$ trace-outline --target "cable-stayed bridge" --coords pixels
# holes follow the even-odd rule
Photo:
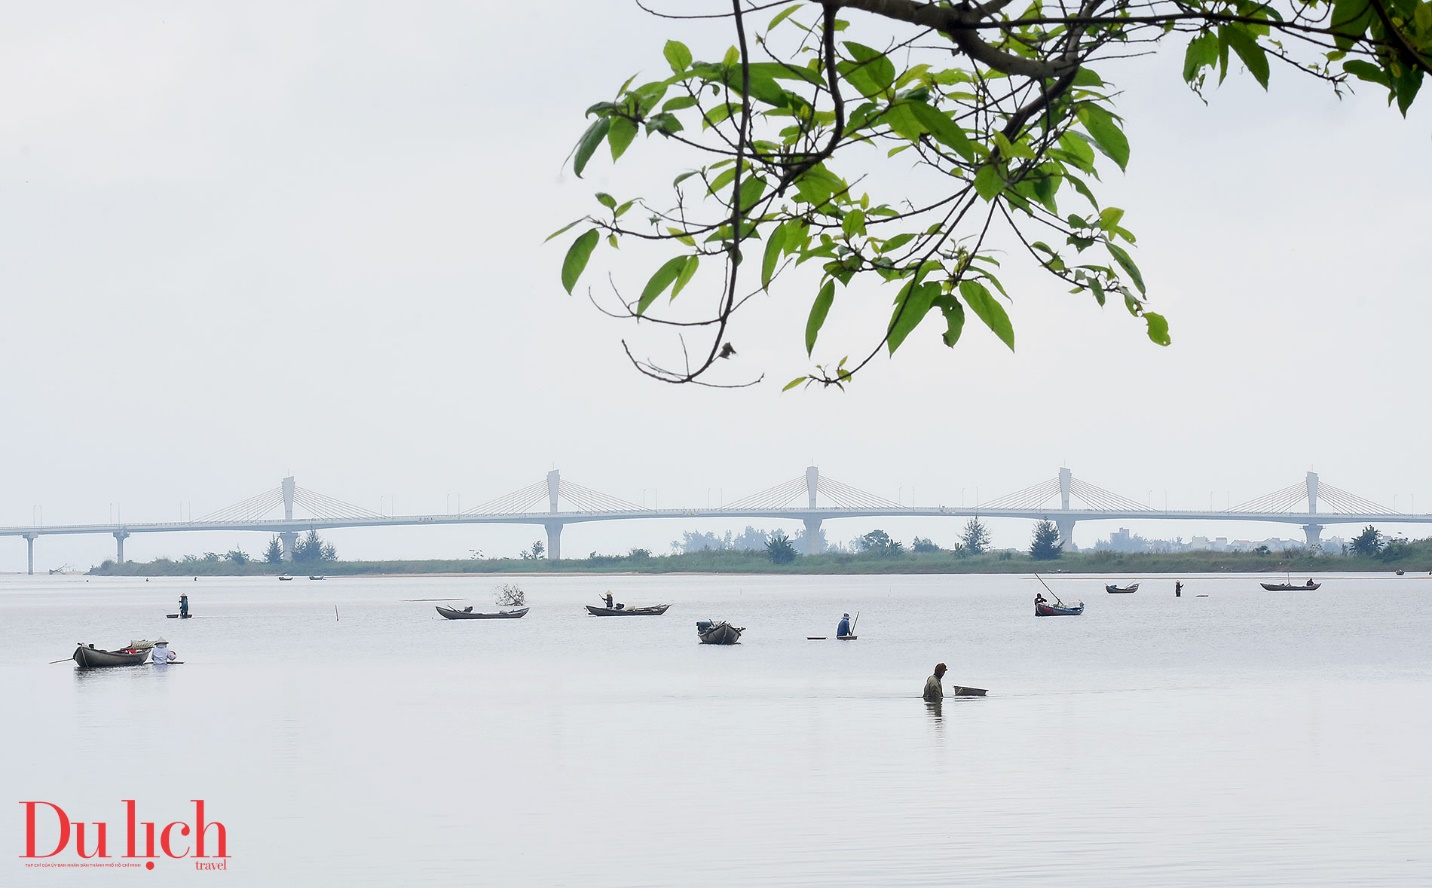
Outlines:
[[[1304,481],[1223,510],[1157,509],[1075,478],[1063,467],[1055,478],[973,506],[905,506],[821,475],[814,465],[797,478],[714,508],[649,508],[563,480],[556,469],[544,479],[456,514],[384,515],[296,485],[293,477],[284,478],[279,486],[194,520],[176,522],[83,524],[0,527],[0,536],[22,537],[27,541],[29,572],[33,573],[34,542],[43,535],[110,534],[115,537],[118,561],[124,562],[124,542],[131,534],[231,531],[261,532],[279,536],[285,559],[291,558],[300,534],[315,529],[474,524],[533,524],[546,528],[548,558],[560,559],[561,529],[568,524],[615,520],[768,518],[802,521],[808,551],[817,546],[822,521],[843,518],[876,517],[947,517],[1012,518],[1053,521],[1068,544],[1078,521],[1113,520],[1256,521],[1300,525],[1310,546],[1318,545],[1324,526],[1373,522],[1396,523],[1432,523],[1432,515],[1401,513],[1320,481],[1316,473],[1308,472]]]

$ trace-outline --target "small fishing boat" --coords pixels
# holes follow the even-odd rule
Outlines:
[[[277,580],[284,581],[291,581],[295,578],[290,575],[280,575]]]
[[[1263,589],[1270,591],[1286,591],[1309,590],[1316,590],[1320,588],[1321,583],[1313,583],[1311,580],[1305,584],[1277,583],[1260,583]]]
[[[987,696],[987,689],[959,686],[953,686],[947,696],[967,697],[972,696]]]
[[[857,640],[858,636],[854,634],[850,634],[843,636],[836,636],[836,640],[841,640],[850,641]]]
[[[112,651],[97,649],[93,646],[79,643],[72,657],[80,668],[96,668],[140,665],[146,662],[152,649],[152,645],[137,649],[131,648]]]
[[[1036,603],[1035,608],[1035,616],[1079,615],[1083,613],[1085,605],[1082,601],[1076,606],[1070,606],[1061,604],[1041,603]]]
[[[312,581],[326,580],[326,576],[322,575],[311,575],[307,578]]]
[[[623,616],[646,615],[663,615],[671,605],[667,604],[660,605],[637,607],[610,607],[586,605],[585,607],[590,616]]]
[[[725,621],[716,621],[705,620],[696,622],[696,627],[700,644],[733,645],[739,643],[740,636],[744,631],[743,627],[735,627]]]
[[[1112,594],[1124,594],[1135,593],[1139,587],[1139,583],[1134,583],[1126,587],[1120,587],[1115,584],[1110,584],[1106,585],[1106,592]]]
[[[172,619],[190,619],[193,615],[188,613],[180,614],[174,613],[176,614],[166,614],[166,617]]]
[[[436,611],[446,619],[453,620],[486,619],[517,619],[526,615],[530,611],[527,607],[490,613],[474,612],[471,606],[461,610],[437,605]]]

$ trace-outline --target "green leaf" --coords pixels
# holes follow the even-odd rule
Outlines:
[[[947,327],[946,331],[942,336],[942,340],[947,347],[954,347],[960,338],[965,320],[965,313],[962,305],[952,297],[948,297],[936,301],[946,321]]]
[[[842,44],[854,61],[841,63],[838,68],[842,76],[867,98],[874,98],[884,93],[894,82],[896,75],[895,65],[885,54],[866,46],[852,42]]]
[[[910,110],[922,126],[939,142],[949,148],[966,161],[972,161],[975,156],[974,146],[965,134],[964,129],[943,112],[924,103],[909,103]]]
[[[1114,259],[1133,281],[1140,294],[1145,294],[1145,286],[1140,271],[1127,252],[1121,248],[1111,243],[1106,243],[1105,246]]]
[[[835,281],[827,280],[821,288],[812,306],[808,319],[805,336],[808,356],[812,353],[820,331],[833,304]]]
[[[1185,53],[1183,76],[1187,83],[1193,83],[1204,68],[1214,66],[1218,59],[1219,40],[1215,34],[1209,32],[1201,34],[1190,41]]]
[[[788,391],[807,381],[809,377],[805,376],[801,376],[794,379],[788,383],[783,387],[782,391]]]
[[[1114,115],[1103,107],[1092,103],[1081,103],[1078,108],[1077,117],[1093,139],[1096,146],[1114,161],[1122,169],[1126,168],[1130,153],[1129,144]]]
[[[602,192],[597,192],[595,196],[598,202],[609,209],[615,210],[617,205],[615,199],[609,194]]]
[[[926,131],[913,111],[913,106],[918,105],[924,107],[922,103],[900,102],[892,105],[880,119],[889,126],[892,132],[909,141],[916,142]]]
[[[865,213],[858,209],[853,209],[846,214],[842,221],[842,233],[847,240],[857,236],[862,236],[866,235]]]
[[[694,276],[699,267],[700,261],[699,255],[694,254],[687,257],[679,275],[675,281],[670,297],[673,301]]]
[[[1220,29],[1222,37],[1240,58],[1258,83],[1266,90],[1268,85],[1269,73],[1269,64],[1265,52],[1248,30],[1239,25],[1229,25]]]
[[[1344,61],[1343,68],[1345,72],[1354,76],[1361,80],[1387,87],[1391,86],[1388,74],[1385,70],[1367,61],[1359,59]]]
[[[776,269],[786,241],[786,226],[782,224],[774,227],[769,234],[764,250],[761,275],[762,288],[767,289]]]
[[[613,161],[618,160],[638,133],[638,125],[633,121],[624,117],[612,118],[608,138]]]
[[[978,195],[987,201],[992,201],[1005,188],[1005,182],[998,168],[992,164],[986,164],[981,167],[975,177],[974,186]]]
[[[692,55],[689,49],[681,42],[674,40],[668,40],[664,47],[663,53],[674,73],[680,74],[685,72],[690,67],[692,60]]]
[[[1172,343],[1168,330],[1168,322],[1162,315],[1151,312],[1145,312],[1144,317],[1147,323],[1147,333],[1150,340],[1161,346],[1168,346]]]
[[[544,239],[544,243],[553,239],[564,233],[582,222],[587,221],[586,216],[571,222],[551,234]]]
[[[942,294],[939,283],[929,282],[918,284],[912,280],[901,292],[892,315],[887,342],[889,354],[893,355],[898,348],[908,336],[924,319],[932,307],[934,300]]]
[[[576,149],[573,164],[574,174],[580,178],[587,163],[598,146],[605,139],[611,125],[611,119],[603,117],[594,122],[583,135]]]
[[[1004,308],[981,282],[967,280],[960,283],[960,294],[964,301],[985,324],[993,332],[1013,351],[1015,346],[1012,324]]]
[[[767,30],[772,30],[783,21],[789,17],[801,8],[803,4],[797,3],[787,7],[774,17],[768,25]]]
[[[561,279],[565,290],[570,294],[584,270],[593,251],[599,239],[599,230],[594,228],[589,230],[577,238],[570,247],[564,259],[561,271]]]
[[[1333,0],[1331,17],[1329,21],[1330,30],[1336,35],[1334,42],[1339,49],[1347,50],[1352,47],[1354,39],[1365,33],[1374,15],[1373,5],[1366,0]]]
[[[739,196],[739,205],[742,213],[748,213],[756,206],[768,185],[762,177],[752,175],[747,177],[742,183]]]
[[[655,299],[676,281],[685,268],[688,256],[679,256],[665,262],[649,280],[640,297],[636,313],[638,316],[642,315]]]

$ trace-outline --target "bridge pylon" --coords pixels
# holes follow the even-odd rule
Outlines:
[[[564,522],[554,520],[544,522],[547,532],[548,541],[547,548],[547,557],[549,561],[560,561],[560,538]],[[549,499],[549,512],[555,514],[559,511],[560,470],[554,469],[547,474],[547,483]]]
[[[27,542],[27,553],[28,557],[27,566],[27,575],[33,575],[34,549],[34,542],[38,535],[34,533],[27,533],[22,536]]]

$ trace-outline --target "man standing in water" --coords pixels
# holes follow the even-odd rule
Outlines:
[[[182,594],[179,601],[180,615],[181,618],[187,618],[189,609],[189,604],[187,594]]]
[[[923,693],[923,699],[928,702],[939,702],[943,700],[943,691],[941,680],[947,669],[946,664],[938,663],[934,668],[933,675],[927,678]]]

